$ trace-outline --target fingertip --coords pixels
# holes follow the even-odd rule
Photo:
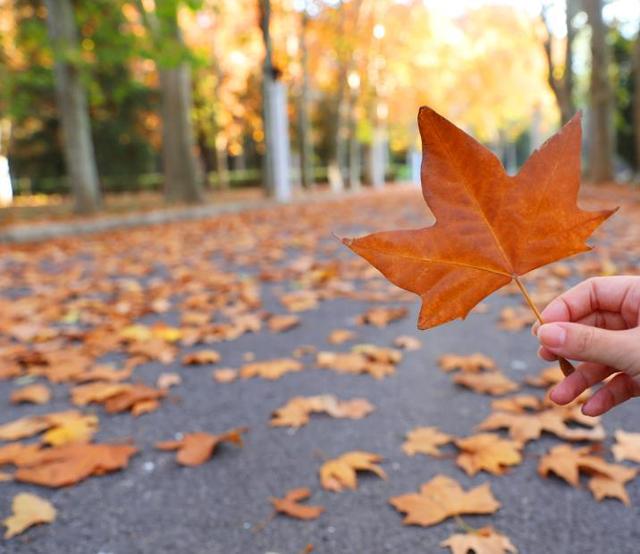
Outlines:
[[[561,405],[565,405],[571,402],[574,398],[567,394],[561,382],[558,386],[553,387],[549,393],[549,398],[555,403]]]
[[[581,410],[582,414],[591,417],[596,417],[601,415],[607,411],[608,409],[600,402],[598,398],[594,396],[590,399],[582,406]]]

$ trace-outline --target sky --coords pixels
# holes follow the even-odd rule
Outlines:
[[[565,33],[564,13],[565,5],[565,0],[440,0],[424,0],[425,4],[431,8],[435,13],[439,12],[454,17],[462,14],[469,9],[484,5],[493,4],[511,5],[520,8],[533,15],[539,14],[543,4],[548,6],[549,22],[554,33],[562,37]],[[606,21],[618,20],[623,24],[622,29],[625,34],[634,35],[638,30],[640,22],[640,0],[609,0],[604,9],[604,16]]]

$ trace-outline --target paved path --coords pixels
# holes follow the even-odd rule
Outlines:
[[[465,487],[489,481],[503,507],[492,517],[465,517],[472,526],[492,525],[509,536],[522,554],[604,553],[633,554],[640,551],[640,480],[627,486],[634,506],[627,508],[617,501],[595,502],[586,488],[574,489],[556,479],[541,480],[536,474],[537,456],[559,441],[547,437],[526,447],[526,461],[504,477],[466,476],[450,458],[407,457],[401,450],[404,433],[416,426],[435,425],[446,432],[466,436],[490,412],[490,399],[453,385],[450,377],[438,370],[436,360],[442,354],[483,352],[494,357],[511,378],[519,381],[545,366],[535,357],[536,343],[527,331],[508,333],[495,327],[500,307],[517,304],[518,298],[495,295],[488,300],[489,311],[424,333],[416,331],[417,302],[389,301],[390,305],[410,305],[411,315],[384,328],[356,325],[354,318],[375,303],[341,298],[322,301],[317,309],[301,313],[302,325],[279,335],[265,330],[213,345],[223,357],[220,366],[240,367],[248,351],[258,360],[289,356],[295,347],[309,344],[321,349],[346,350],[352,343],[338,347],[326,343],[328,332],[339,327],[355,329],[358,342],[389,346],[398,335],[414,335],[424,343],[420,351],[406,352],[396,374],[378,382],[369,376],[341,375],[314,367],[312,355],[304,358],[306,369],[273,382],[255,379],[220,385],[211,379],[211,366],[187,368],[176,362],[167,367],[153,361],[136,369],[135,378],[152,385],[161,371],[178,371],[184,383],[172,390],[178,401],[164,401],[159,411],[136,418],[127,414],[111,416],[96,408],[102,424],[96,441],[132,438],[141,450],[125,471],[91,479],[70,488],[50,490],[15,483],[0,483],[0,517],[9,515],[11,498],[20,491],[33,491],[51,500],[59,512],[57,521],[0,544],[2,554],[298,554],[310,543],[322,554],[414,554],[446,552],[437,545],[458,529],[454,520],[428,529],[401,526],[401,517],[387,502],[389,497],[414,490],[439,472],[458,479]],[[320,260],[341,259],[340,274],[362,290],[361,282],[347,277],[355,257],[335,244],[328,231],[370,224],[377,228],[395,226],[391,214],[404,210],[403,221],[416,218],[417,192],[368,196],[355,204],[335,202],[314,208],[279,208],[248,217],[232,216],[225,222],[184,223],[76,241],[63,241],[44,250],[3,250],[4,297],[37,294],[21,287],[39,280],[29,275],[37,255],[53,276],[38,294],[46,299],[68,283],[69,260],[82,260],[90,276],[74,276],[73,281],[106,279],[102,271],[122,271],[136,260],[153,266],[152,275],[125,275],[148,289],[177,280],[174,248],[182,248],[183,264],[197,269],[183,286],[205,277],[202,264],[249,277],[313,254]],[[368,418],[354,421],[315,416],[308,425],[294,432],[268,426],[270,413],[295,395],[335,394],[342,398],[365,397],[377,407]],[[154,450],[153,444],[178,432],[203,431],[218,433],[236,426],[250,427],[244,448],[223,447],[210,462],[195,468],[177,467],[172,454]],[[337,494],[321,490],[316,473],[322,461],[350,450],[366,450],[382,455],[389,480],[361,476],[358,490]],[[303,522],[279,516],[265,524],[271,512],[268,498],[303,485],[313,489],[312,503],[324,505],[326,512],[315,521]],[[53,402],[41,407],[9,407],[8,397],[15,384],[0,381],[0,425],[21,415],[68,409],[68,384],[56,385]],[[297,290],[305,273],[259,284],[264,310],[284,313],[278,297],[282,290]],[[640,431],[639,403],[630,402],[605,418],[607,430]],[[147,325],[159,319],[176,326],[180,314],[174,312],[138,318]],[[239,254],[232,259],[219,253],[234,250]],[[183,346],[181,354],[197,349]]]

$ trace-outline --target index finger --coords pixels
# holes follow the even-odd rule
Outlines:
[[[620,312],[628,290],[633,285],[631,277],[621,276],[612,276],[610,277],[594,277],[580,283],[553,300],[541,313],[542,319],[546,322],[576,322],[596,311]]]

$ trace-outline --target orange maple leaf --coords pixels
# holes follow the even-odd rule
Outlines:
[[[344,243],[382,272],[386,278],[398,286],[419,295],[423,301],[417,325],[421,329],[427,329],[466,315],[482,299],[513,280],[520,285],[519,276],[548,263],[589,250],[585,241],[598,226],[612,214],[612,210],[590,212],[579,209],[576,203],[579,188],[581,128],[579,114],[529,158],[516,176],[508,176],[499,159],[488,149],[430,108],[422,107],[418,115],[418,124],[422,140],[423,156],[421,175],[423,195],[437,222],[428,228],[380,232],[356,239],[343,239]]]

